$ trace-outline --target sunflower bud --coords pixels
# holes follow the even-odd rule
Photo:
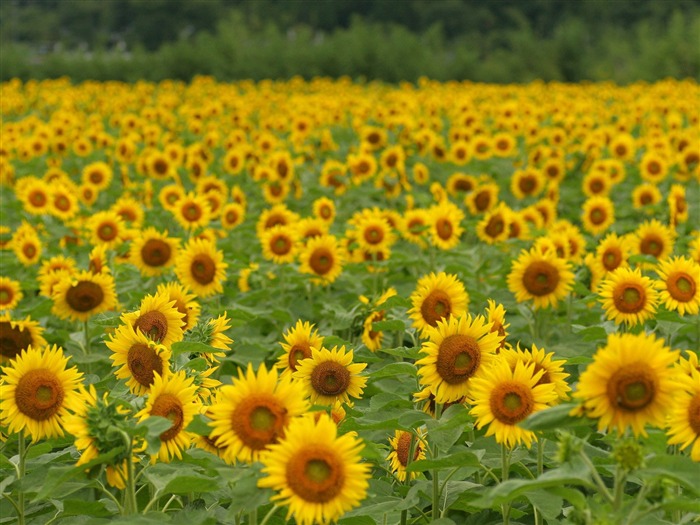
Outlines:
[[[581,440],[572,434],[562,432],[560,435],[556,458],[559,463],[565,463],[569,461],[582,450],[583,444]]]
[[[615,446],[612,453],[612,456],[616,463],[623,469],[627,471],[633,471],[643,467],[644,465],[644,452],[642,447],[637,441],[630,439],[629,439],[618,442]]]

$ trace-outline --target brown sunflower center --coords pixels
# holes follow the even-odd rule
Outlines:
[[[602,263],[607,271],[612,271],[619,267],[622,261],[622,254],[620,249],[616,247],[612,247],[607,249],[604,253],[602,257]]]
[[[309,262],[309,266],[314,273],[318,275],[325,275],[333,268],[334,262],[334,257],[330,250],[323,248],[317,248],[311,255]]]
[[[193,259],[190,266],[190,271],[193,279],[202,285],[210,284],[214,279],[216,275],[216,266],[214,261],[207,254],[198,254]]]
[[[319,210],[319,214],[322,218],[326,219],[330,219],[332,215],[332,211],[330,207],[326,205],[322,205]]]
[[[488,236],[492,238],[496,238],[504,232],[505,228],[505,223],[503,219],[500,215],[496,215],[490,218],[485,228],[485,232]]]
[[[481,354],[479,344],[473,337],[461,334],[455,334],[447,337],[443,340],[438,349],[436,366],[438,373],[444,381],[450,384],[459,384],[464,382],[474,375],[480,364],[481,360]]]
[[[676,301],[683,302],[688,302],[695,298],[697,289],[697,285],[694,278],[685,272],[679,271],[671,274],[666,281],[666,285],[668,292]]]
[[[25,373],[18,381],[15,392],[15,401],[20,412],[34,421],[43,421],[52,417],[61,409],[65,394],[63,385],[55,373],[46,369],[33,369]]]
[[[607,213],[605,209],[601,208],[593,208],[590,213],[590,221],[595,225],[599,225],[605,222],[607,218]]]
[[[41,207],[45,206],[47,202],[47,198],[45,193],[41,190],[37,190],[32,192],[29,196],[29,200],[32,205],[36,207]]]
[[[166,242],[160,239],[148,239],[141,248],[141,258],[146,265],[154,267],[159,267],[165,265],[170,260],[172,251],[170,245]]]
[[[153,167],[155,172],[160,175],[166,174],[169,168],[168,163],[163,159],[158,159],[154,162]]]
[[[87,312],[99,306],[104,301],[104,291],[100,285],[91,281],[80,281],[68,289],[65,298],[66,302],[71,309],[78,312]]]
[[[350,373],[346,367],[341,364],[334,361],[324,361],[315,366],[311,374],[311,384],[313,388],[318,394],[326,396],[337,396],[342,394],[347,390],[350,385],[351,378]]]
[[[531,414],[534,408],[534,399],[531,391],[526,385],[513,381],[507,381],[497,385],[492,391],[489,400],[492,413],[497,420],[507,425],[514,425],[521,421]]]
[[[643,254],[651,255],[658,258],[663,251],[664,247],[664,240],[659,236],[655,234],[648,234],[641,240],[640,247],[640,252]]]
[[[412,438],[412,434],[409,432],[402,432],[399,437],[396,444],[396,452],[397,458],[403,467],[407,466],[409,457]],[[420,442],[416,441],[414,447],[414,453],[413,458],[414,462],[418,458],[421,451],[420,446]]]
[[[615,306],[617,310],[623,313],[636,313],[642,311],[646,304],[646,292],[643,286],[635,283],[622,283],[614,290],[613,297]]]
[[[267,446],[276,442],[283,436],[285,427],[287,422],[286,409],[279,401],[270,395],[258,394],[247,397],[236,407],[231,416],[232,429],[240,440],[249,448],[256,451],[263,450]]]
[[[455,190],[463,192],[467,192],[467,193],[472,191],[474,187],[474,184],[468,179],[458,179],[455,184]]]
[[[229,210],[225,215],[225,219],[227,223],[232,224],[237,223],[238,219],[239,216],[237,212],[232,210]]]
[[[622,409],[631,412],[637,411],[643,409],[653,402],[657,388],[657,381],[649,365],[641,362],[637,362],[620,369],[613,373],[607,383],[607,395],[610,402],[613,407]]]
[[[159,435],[161,441],[168,441],[174,439],[183,428],[184,420],[184,412],[182,403],[176,395],[168,393],[163,393],[158,396],[154,402],[150,414],[153,416],[158,416],[163,417],[172,422],[171,427]]]
[[[134,330],[139,329],[148,337],[152,340],[159,343],[163,341],[167,335],[168,331],[168,321],[165,315],[158,311],[149,311],[139,316],[139,317],[134,323]]]
[[[20,352],[28,347],[33,341],[32,336],[29,330],[24,330],[17,326],[13,327],[9,321],[0,321],[0,354],[5,360],[14,359]]]
[[[595,179],[590,182],[589,187],[590,191],[594,194],[598,194],[602,192],[605,188],[605,187],[602,181],[598,179]]]
[[[59,195],[54,198],[54,206],[60,211],[64,212],[70,210],[71,206],[69,199],[63,195]]]
[[[97,229],[97,236],[103,241],[110,241],[116,238],[118,233],[118,228],[114,223],[108,222],[100,225]]]
[[[312,354],[310,346],[307,341],[303,341],[295,344],[290,348],[288,355],[288,361],[289,367],[292,371],[296,371],[298,363],[303,359],[310,358]]]
[[[519,179],[518,186],[522,193],[529,194],[535,190],[536,184],[535,178],[531,176],[527,176]]]
[[[523,275],[522,281],[523,285],[528,292],[535,296],[544,296],[552,293],[555,291],[560,280],[560,275],[558,270],[552,263],[545,261],[535,261],[528,266]]]
[[[423,301],[421,308],[421,314],[426,323],[434,327],[436,326],[438,321],[449,316],[452,310],[450,298],[447,293],[441,290],[433,290]]]
[[[688,421],[689,425],[693,431],[696,435],[700,435],[700,394],[696,394],[691,400],[688,407]]]
[[[203,215],[202,208],[196,203],[186,203],[182,209],[182,213],[185,219],[190,222],[195,222],[199,220]]]
[[[290,489],[298,496],[309,503],[325,503],[334,499],[342,490],[345,484],[345,474],[342,460],[335,451],[322,445],[312,444],[297,451],[286,466],[286,479]]]
[[[370,226],[364,230],[363,236],[366,242],[372,245],[380,244],[384,238],[384,232],[382,228],[378,226]]]
[[[31,242],[30,242],[23,245],[22,250],[23,253],[27,258],[32,259],[37,253],[37,249],[35,245]]]
[[[439,218],[435,224],[436,231],[439,237],[444,240],[447,240],[451,238],[454,230],[452,223],[449,219],[443,218]]]
[[[661,173],[661,166],[658,161],[653,160],[648,163],[647,168],[649,174],[653,175],[657,175]]]
[[[491,201],[491,197],[490,193],[485,191],[481,191],[475,196],[474,203],[478,211],[484,211],[489,208]]]
[[[280,235],[273,238],[270,243],[270,248],[273,253],[277,255],[285,255],[289,253],[292,247],[292,244],[289,238],[285,235]]]
[[[163,365],[161,359],[153,348],[145,344],[138,343],[131,346],[128,351],[127,358],[128,367],[132,375],[137,382],[145,387],[150,387],[154,379],[154,373],[163,374]]]
[[[533,375],[535,375],[541,371],[543,371],[542,375],[536,384],[536,385],[547,384],[552,382],[549,372],[541,363],[535,362],[534,367]]]
[[[92,184],[99,185],[103,180],[103,176],[101,172],[97,171],[91,171],[89,175],[89,179]]]

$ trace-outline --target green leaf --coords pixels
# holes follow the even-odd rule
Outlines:
[[[173,464],[158,463],[151,466],[144,471],[144,475],[161,494],[179,494],[212,492],[221,488],[220,484],[215,471],[210,471],[211,475],[204,474],[202,467],[191,467],[184,469],[182,464],[172,463]]]
[[[171,347],[172,354],[176,355],[184,353],[208,353],[221,352],[221,350],[200,342],[181,341],[172,344]]]
[[[563,499],[545,489],[537,489],[539,490],[528,491],[524,493],[524,496],[531,502],[533,506],[537,508],[547,520],[555,520],[561,513],[563,503]]]
[[[439,470],[458,467],[481,467],[481,463],[479,457],[474,453],[470,451],[466,451],[453,454],[448,454],[436,459],[424,459],[409,463],[406,469],[409,472],[421,472],[429,470]]]
[[[441,450],[447,450],[454,445],[461,435],[465,432],[467,427],[474,420],[465,406],[458,404],[449,407],[442,415],[440,420],[431,419],[426,421],[426,425],[428,428],[429,441]]]
[[[398,375],[409,375],[413,377],[417,376],[417,369],[414,364],[406,362],[398,362],[396,363],[391,363],[381,368],[370,373],[370,378],[374,380],[387,377],[394,377]]]
[[[392,320],[387,320],[377,321],[372,323],[372,329],[375,331],[386,331],[390,332],[399,331],[405,331],[405,325],[404,321],[397,319]]]
[[[196,414],[193,419],[191,423],[187,426],[186,431],[195,433],[201,436],[209,436],[213,428],[207,424],[211,420],[201,414]]]
[[[105,504],[100,501],[88,501],[81,499],[67,499],[62,501],[63,505],[63,509],[62,516],[78,516],[83,515],[99,517],[104,517],[111,516],[112,512],[106,508]]]
[[[588,418],[570,416],[569,413],[578,405],[574,403],[564,403],[534,413],[518,425],[526,430],[537,431],[553,430],[575,426],[588,426],[591,422]]]
[[[149,416],[148,418],[136,425],[136,435],[144,437],[146,439],[147,445],[146,453],[151,455],[157,453],[161,445],[160,435],[172,427],[172,422],[166,418],[158,416]]]
[[[641,469],[636,473],[641,477],[658,477],[670,479],[680,484],[687,490],[700,497],[700,469],[696,463],[682,456],[659,455],[647,460],[647,468]]]

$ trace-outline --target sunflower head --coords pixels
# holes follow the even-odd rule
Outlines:
[[[293,374],[293,378],[300,381],[304,386],[307,394],[313,404],[333,405],[337,401],[348,402],[351,397],[360,399],[368,378],[358,375],[366,367],[366,363],[353,363],[353,350],[348,351],[343,347],[334,347],[330,350],[323,348],[317,349],[312,347],[311,358],[305,359],[297,364],[297,371]]]
[[[535,308],[544,308],[557,305],[573,287],[574,275],[568,263],[551,251],[544,252],[534,249],[528,252],[524,250],[513,265],[507,280],[510,291],[514,293],[519,303],[527,300],[532,300]]]
[[[458,317],[465,313],[467,309],[469,298],[464,286],[455,275],[441,272],[437,274],[431,273],[419,279],[416,289],[411,296],[412,307],[408,313],[413,322],[413,326],[424,333],[437,326],[438,321],[453,316]]]

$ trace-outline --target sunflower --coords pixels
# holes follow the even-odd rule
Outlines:
[[[676,235],[673,229],[660,223],[657,219],[653,219],[643,223],[635,230],[633,238],[632,249],[634,253],[649,255],[660,261],[664,260],[671,254]]]
[[[196,295],[191,293],[188,288],[175,282],[158,284],[157,294],[164,294],[168,297],[168,301],[175,301],[174,305],[180,314],[183,314],[182,323],[182,330],[185,332],[191,329],[196,325],[200,315],[201,307],[196,300]]]
[[[187,231],[192,231],[198,228],[207,226],[211,219],[211,210],[210,205],[205,196],[189,192],[178,200],[171,210],[179,224]]]
[[[113,177],[113,173],[110,166],[103,162],[99,161],[88,164],[83,169],[81,175],[81,180],[83,184],[92,186],[97,192],[104,190],[109,187]]]
[[[261,238],[264,231],[278,225],[291,225],[296,222],[299,218],[298,214],[289,210],[285,204],[277,204],[265,210],[261,213],[257,223],[256,224],[256,233],[259,239]]]
[[[605,232],[615,221],[614,208],[614,204],[608,197],[600,196],[589,197],[583,204],[581,216],[584,230],[593,235],[598,235]]]
[[[635,187],[632,193],[632,200],[633,206],[637,211],[657,204],[663,199],[660,191],[657,186],[649,183],[644,183]]]
[[[595,353],[593,361],[580,376],[574,397],[581,400],[584,412],[591,418],[598,418],[598,430],[616,428],[620,436],[630,427],[636,437],[640,434],[646,436],[645,425],[650,424],[657,427],[664,427],[668,408],[673,406],[673,395],[677,387],[672,366],[679,356],[679,351],[672,351],[653,335],[654,334],[609,334],[606,345]]]
[[[584,193],[587,197],[602,196],[607,196],[611,190],[612,182],[606,170],[601,171],[593,169],[587,173],[582,182],[582,188]]]
[[[92,316],[116,308],[117,300],[114,280],[111,275],[106,273],[94,274],[88,271],[83,271],[73,276],[66,276],[54,286],[52,298],[54,302],[52,312],[57,316],[63,319],[68,319],[76,321],[86,321]]]
[[[142,333],[151,340],[168,348],[174,343],[183,340],[183,314],[175,307],[175,301],[170,299],[169,294],[160,292],[153,295],[148,295],[143,298],[138,310],[121,315],[121,322],[130,326],[136,331]]]
[[[335,281],[342,271],[342,267],[345,258],[342,250],[335,236],[329,235],[323,235],[310,239],[307,243],[301,250],[298,257],[300,265],[299,271],[303,273],[310,274],[314,276],[313,282],[320,284],[329,284]]]
[[[283,439],[278,443],[270,446],[270,453],[264,456],[262,473],[267,476],[259,479],[258,486],[279,491],[271,500],[289,506],[287,520],[293,516],[299,525],[310,525],[334,522],[350,509],[357,506],[367,495],[370,465],[361,461],[360,453],[363,447],[361,440],[353,434],[338,435],[337,427],[328,415],[322,414],[317,420],[310,416],[297,419],[291,422]]]
[[[42,180],[31,177],[18,189],[17,196],[21,202],[25,211],[33,215],[38,215],[50,212],[50,199],[51,189],[49,185]]]
[[[283,336],[285,342],[279,342],[285,352],[278,359],[276,366],[282,371],[282,377],[296,372],[299,364],[302,360],[312,357],[312,348],[320,349],[323,345],[324,337],[318,334],[318,332],[311,323],[298,320],[295,326],[289,329]]]
[[[461,166],[467,164],[470,160],[471,155],[470,144],[464,140],[458,140],[451,143],[447,153],[447,157],[451,163]]]
[[[513,173],[510,183],[510,190],[517,199],[522,199],[535,196],[541,193],[544,188],[545,180],[540,170],[536,168],[527,168],[529,169],[517,170]]]
[[[411,296],[412,307],[408,313],[413,322],[413,327],[424,333],[430,329],[436,327],[439,320],[450,316],[459,317],[467,311],[469,297],[462,284],[455,275],[441,272],[437,274],[431,273],[419,279],[416,289]]]
[[[438,321],[435,329],[429,332],[429,340],[423,343],[421,351],[426,356],[417,361],[419,384],[428,386],[434,394],[436,403],[452,402],[469,395],[470,381],[482,366],[489,365],[503,338],[497,332],[491,332],[491,325],[487,324],[483,316],[473,317],[469,314],[464,314],[458,317],[454,316]]]
[[[21,352],[31,347],[38,348],[46,346],[48,344],[42,335],[44,330],[37,321],[33,321],[28,315],[25,320],[12,320],[7,313],[0,315],[0,363],[4,363],[16,358]]]
[[[89,232],[91,245],[102,245],[108,249],[112,249],[121,243],[126,232],[126,225],[119,215],[111,211],[100,211],[91,216],[87,223],[87,228]]]
[[[506,323],[505,317],[506,311],[502,304],[498,304],[492,299],[487,300],[488,305],[486,311],[486,322],[490,327],[490,331],[497,334],[501,339],[495,353],[497,353],[511,346],[505,341],[508,334],[507,330],[511,325]]]
[[[361,338],[362,341],[369,350],[373,352],[382,348],[384,336],[384,332],[374,329],[373,323],[383,321],[385,317],[385,310],[379,310],[370,313],[366,318],[363,324],[363,332]]]
[[[401,224],[400,230],[403,238],[414,244],[416,244],[424,249],[427,245],[425,238],[430,227],[431,216],[428,210],[421,208],[413,208],[405,212]]]
[[[563,367],[566,363],[566,360],[553,360],[554,352],[547,353],[543,348],[538,349],[534,343],[531,350],[522,350],[518,344],[516,349],[507,350],[502,354],[514,370],[518,362],[522,362],[527,366],[534,362],[534,374],[544,369],[544,372],[536,384],[553,384],[558,398],[549,404],[555,404],[559,401],[564,401],[568,399],[568,394],[571,390],[566,381],[569,374],[564,371]]]
[[[467,194],[473,191],[477,187],[477,182],[475,177],[458,172],[451,175],[446,182],[446,189],[449,195],[454,196],[461,194]]]
[[[118,215],[131,227],[141,228],[145,215],[142,203],[127,195],[122,195],[109,209]]]
[[[298,238],[305,243],[308,239],[328,234],[329,224],[322,219],[315,217],[300,219],[295,226],[295,228]]]
[[[600,300],[608,318],[614,320],[616,324],[625,323],[629,326],[640,324],[654,316],[659,298],[659,294],[655,288],[654,283],[649,277],[643,276],[640,269],[633,269],[622,267],[612,272],[604,279],[599,288]]]
[[[601,240],[596,249],[594,260],[595,264],[603,274],[614,271],[619,268],[628,266],[628,258],[630,254],[630,247],[627,239],[623,237],[618,237],[616,233],[611,233]]]
[[[132,241],[129,252],[129,261],[137,267],[143,276],[156,276],[161,274],[170,266],[174,263],[179,245],[179,239],[168,237],[167,229],[164,233],[158,232],[154,227],[148,227],[137,234],[136,238]]]
[[[114,367],[121,367],[114,372],[118,379],[124,379],[131,392],[139,396],[147,394],[154,382],[155,374],[165,377],[169,375],[169,360],[172,354],[167,347],[152,340],[140,330],[135,330],[131,324],[124,324],[117,328],[105,345],[113,352],[110,357]]]
[[[532,300],[536,309],[541,308],[554,307],[573,289],[574,275],[571,271],[568,263],[550,251],[544,253],[535,249],[528,251],[523,250],[518,258],[513,264],[507,279],[509,290],[514,293],[518,302]]]
[[[246,371],[239,370],[238,378],[233,378],[233,385],[225,385],[220,388],[217,400],[208,410],[208,415],[212,420],[209,424],[213,429],[210,434],[217,447],[224,448],[224,457],[231,462],[235,460],[250,463],[260,460],[264,452],[283,437],[291,421],[306,412],[308,407],[301,384],[292,380],[290,376],[279,379],[276,369],[267,370],[264,364],[260,365],[256,375],[250,363]]]
[[[107,245],[101,244],[94,247],[90,252],[88,256],[88,270],[93,274],[110,274],[111,270],[107,265],[108,261],[107,250]]]
[[[676,257],[660,262],[656,269],[660,280],[655,283],[660,292],[659,300],[670,310],[675,310],[681,315],[697,315],[700,310],[700,264],[687,257]]]
[[[0,311],[14,309],[23,297],[20,283],[17,281],[0,275]]]
[[[448,250],[455,247],[459,243],[460,237],[464,230],[460,224],[464,217],[464,212],[449,201],[433,207],[428,211],[430,219],[429,224],[429,228],[430,240],[433,245],[443,250]]]
[[[510,227],[513,213],[504,202],[500,202],[498,206],[486,212],[481,220],[477,223],[476,230],[478,238],[487,243],[493,245],[508,239],[511,231]]]
[[[41,258],[43,247],[38,235],[34,233],[27,233],[20,236],[14,236],[11,242],[12,249],[19,262],[25,266],[31,266],[38,263]]]
[[[8,366],[2,368],[3,380],[0,384],[0,422],[7,427],[11,434],[26,430],[34,442],[43,439],[63,436],[64,432],[62,422],[69,410],[76,411],[83,401],[79,391],[82,374],[76,367],[66,368],[69,357],[65,357],[62,348],[54,346],[30,347],[9,362]]]
[[[52,189],[50,197],[50,205],[49,212],[56,217],[64,221],[68,221],[78,213],[79,209],[78,197],[68,187],[59,184]]]
[[[366,363],[353,363],[353,350],[346,351],[344,346],[340,347],[334,347],[330,350],[323,348],[311,348],[311,357],[298,362],[292,377],[303,385],[304,389],[312,404],[332,405],[338,401],[348,403],[351,397],[360,399],[368,378],[358,375],[366,367]]]
[[[163,208],[169,211],[174,212],[179,201],[185,197],[185,190],[180,185],[174,184],[164,186],[160,191],[158,197],[160,203]]]
[[[240,225],[245,220],[245,209],[239,203],[227,203],[222,207],[220,217],[221,224],[224,229],[230,230]]]
[[[382,148],[386,145],[387,137],[387,131],[383,128],[375,126],[364,126],[359,132],[363,145],[367,145],[368,148],[374,151]]]
[[[336,209],[334,201],[326,197],[320,197],[313,202],[313,215],[322,220],[329,225],[333,223],[336,213]]]
[[[682,450],[692,445],[690,456],[693,461],[700,462],[700,373],[692,376],[686,376],[678,379],[678,386],[682,387],[676,394],[670,409],[667,422],[668,428],[668,445],[679,444]]]
[[[611,140],[609,146],[609,150],[613,157],[616,159],[624,161],[632,161],[636,151],[635,141],[633,137],[626,133],[620,133]]]
[[[230,320],[226,312],[217,317],[209,320],[206,327],[208,334],[205,344],[217,349],[225,351],[231,351],[232,339],[224,333],[231,328]],[[217,363],[219,359],[225,356],[225,352],[206,352],[201,355],[206,358],[209,363]]]
[[[417,162],[413,167],[413,179],[416,184],[423,185],[429,181],[430,177],[429,170],[427,166],[423,163]]]
[[[175,264],[175,272],[179,280],[202,299],[223,291],[223,282],[226,277],[225,269],[229,266],[223,260],[223,253],[216,249],[215,245],[208,241],[194,238],[180,251]]]
[[[416,429],[416,433],[400,430],[396,430],[393,438],[388,439],[391,450],[386,460],[390,463],[390,468],[399,482],[403,482],[407,479],[412,480],[419,476],[419,472],[406,473],[406,468],[410,462],[422,460],[426,458],[425,452],[427,445],[424,432],[420,429]],[[413,457],[410,457],[411,451],[413,449]]]
[[[664,157],[657,152],[651,151],[647,151],[643,156],[640,162],[640,175],[644,181],[654,184],[658,184],[666,178],[668,171],[668,165]]]
[[[356,233],[355,237],[361,251],[372,253],[377,253],[394,244],[396,237],[387,219],[380,213],[374,210],[365,209],[353,218],[353,223]]]
[[[134,416],[141,422],[152,416],[164,417],[172,422],[172,426],[159,435],[161,443],[159,451],[151,457],[151,462],[155,464],[156,458],[163,462],[169,462],[173,457],[182,458],[181,451],[189,446],[192,440],[192,434],[184,430],[191,422],[199,410],[196,394],[197,386],[193,384],[193,378],[187,378],[184,371],[179,371],[165,378],[156,373],[144,408]]]
[[[495,183],[490,182],[488,183],[478,185],[474,190],[466,196],[464,202],[472,215],[479,215],[488,211],[496,205],[498,201],[499,186]]]
[[[298,239],[296,229],[290,226],[277,225],[264,231],[260,239],[262,249],[263,257],[277,264],[291,263],[295,260]]]
[[[513,369],[505,358],[501,357],[496,359],[490,368],[483,367],[477,376],[471,380],[470,396],[473,407],[470,412],[476,417],[475,427],[480,429],[489,424],[486,436],[494,435],[497,442],[511,448],[518,444],[523,443],[529,448],[536,436],[533,432],[522,429],[517,425],[534,412],[544,409],[557,398],[554,383],[538,383],[545,372],[544,370],[536,371],[534,363],[527,365],[519,360]]]
[[[674,226],[678,224],[687,222],[689,215],[689,208],[686,196],[686,190],[684,186],[677,184],[671,186],[667,200],[669,206],[670,222]]]

